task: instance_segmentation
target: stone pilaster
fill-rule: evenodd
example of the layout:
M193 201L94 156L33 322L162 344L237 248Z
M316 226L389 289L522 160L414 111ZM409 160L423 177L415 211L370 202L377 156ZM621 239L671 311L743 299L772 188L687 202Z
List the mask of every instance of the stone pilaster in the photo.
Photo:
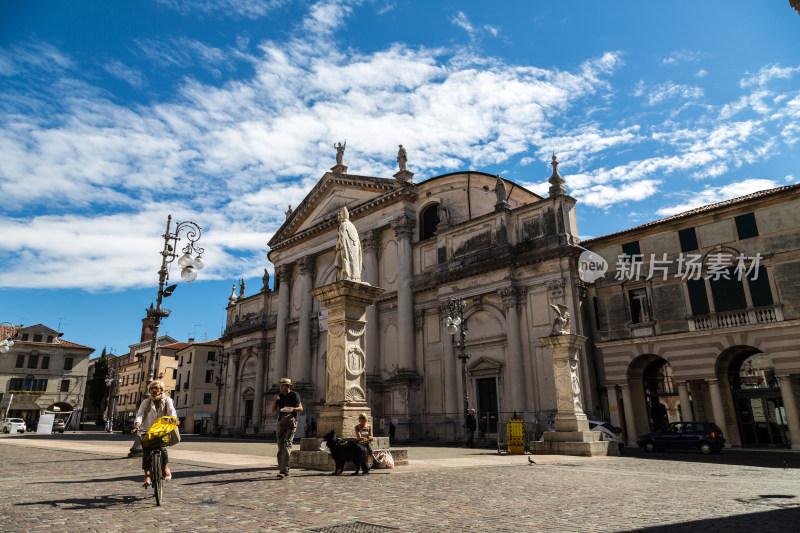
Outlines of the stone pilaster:
M520 290L515 287L507 287L499 290L498 292L502 298L504 310L506 315L507 335L507 350L506 354L510 372L511 393L506 410L524 412L527 406L533 405L532 399L528 400L526 391L530 388L526 382L529 378L523 360L521 345L521 337L519 317L517 307L520 297Z
M786 374L779 376L780 388L790 435L791 444L791 448L796 450L800 448L800 420L798 416L798 410L790 375Z
M299 322L298 343L298 352L297 356L298 366L297 372L294 377L297 381L309 384L312 382L311 368L311 342L310 327L311 321L310 314L312 309L313 299L310 292L313 287L313 278L315 270L315 262L313 257L304 257L298 263L301 275L300 281L301 285L301 298Z
M368 373L379 374L382 367L383 355L380 349L380 331L377 305L369 305L366 314L367 327L366 334L366 351L368 355ZM379 233L375 230L369 230L363 233L362 240L363 263L364 267L363 280L373 286L378 286L378 271L380 244Z
M681 416L683 421L693 421L694 417L692 413L687 381L677 383L681 407L680 408Z
M256 420L255 424L256 428L256 433L263 422L264 410L264 388L266 376L266 371L268 356L268 346L264 344L255 349L255 353L257 360L256 380L254 390L254 402L253 415Z
M398 241L397 261L398 267L397 301L398 319L398 343L399 367L404 370L411 371L415 370L414 363L413 298L411 285L413 274L412 270L413 264L411 241L414 228L414 220L406 216L402 216L390 222Z
M290 296L290 284L292 269L292 265L282 265L275 268L276 276L279 282L279 291L276 329L275 352L274 360L275 366L274 384L277 388L277 382L283 377L287 377L286 372L288 355L287 351L288 347L287 336L287 321L289 316Z

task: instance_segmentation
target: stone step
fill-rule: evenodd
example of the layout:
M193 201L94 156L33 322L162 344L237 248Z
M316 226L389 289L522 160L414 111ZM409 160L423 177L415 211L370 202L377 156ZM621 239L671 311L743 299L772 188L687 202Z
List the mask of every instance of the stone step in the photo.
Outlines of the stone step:
M325 471L335 471L335 462L328 451L312 450L303 450L301 446L301 450L295 450L290 453L290 467ZM408 465L408 449L389 449L395 463L395 467L399 467ZM344 472L352 472L356 466L350 462L346 462ZM375 454L382 450L375 449ZM371 460L369 465L372 466Z
M324 439L320 437L313 437L309 438L300 438L300 451L318 451L321 445L324 441ZM372 444L372 448L374 452L390 449L390 441L389 437L374 437ZM356 440L353 438L343 439L346 440Z

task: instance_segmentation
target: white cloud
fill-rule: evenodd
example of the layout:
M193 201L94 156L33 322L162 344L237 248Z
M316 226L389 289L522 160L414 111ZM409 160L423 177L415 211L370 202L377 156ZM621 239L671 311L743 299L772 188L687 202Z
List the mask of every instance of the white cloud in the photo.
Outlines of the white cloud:
M800 72L800 67L781 67L776 64L762 67L757 74L740 80L740 87L744 88L754 86L762 86L774 79L790 79L795 73Z
M145 83L145 79L141 71L137 69L128 66L118 60L114 60L106 63L103 67L110 74L128 83L135 88L139 88L143 87Z
M649 89L641 80L635 88L634 96L646 96L647 100L647 105L653 106L675 98L689 99L694 100L701 98L704 94L703 88L698 87L694 87L682 84L676 84L672 82L667 82L659 84Z
M704 78L708 75L708 71L704 70L706 69L700 69L696 74L697 77L700 78Z
M475 29L469 21L466 15L462 11L458 11L450 20L451 23L460 27L466 31L471 35L475 33Z
M268 15L287 2L285 0L156 0L157 3L186 15L196 12L201 14L257 19Z
M673 65L684 63L695 62L699 61L702 55L700 52L688 50L678 50L673 52L670 56L662 60L662 64Z
M747 195L756 192L774 188L780 186L775 181L764 179L757 179L751 178L739 182L735 182L719 187L707 187L701 191L688 191L678 194L686 199L683 202L678 204L662 208L656 211L656 214L663 217L672 215L691 210L704 205L715 203Z

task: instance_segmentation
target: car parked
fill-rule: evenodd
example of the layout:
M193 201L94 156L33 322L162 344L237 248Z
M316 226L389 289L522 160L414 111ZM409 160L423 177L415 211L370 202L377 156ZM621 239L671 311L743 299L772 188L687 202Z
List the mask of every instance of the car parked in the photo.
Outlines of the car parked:
M621 428L614 426L608 422L590 419L588 421L590 430L601 433L601 440L608 441L616 443L619 448L620 453L622 453L625 446L625 442L623 437Z
M62 419L55 419L53 423L52 430L53 433L64 433L66 426L65 421Z
M3 419L2 428L3 433L15 433L13 432L24 433L26 430L26 425L24 420L20 418L6 418L8 419Z
M717 453L724 447L725 440L722 432L716 424L708 422L674 422L666 425L657 431L643 435L637 438L637 444L647 452L653 452L665 449L695 449L704 454Z

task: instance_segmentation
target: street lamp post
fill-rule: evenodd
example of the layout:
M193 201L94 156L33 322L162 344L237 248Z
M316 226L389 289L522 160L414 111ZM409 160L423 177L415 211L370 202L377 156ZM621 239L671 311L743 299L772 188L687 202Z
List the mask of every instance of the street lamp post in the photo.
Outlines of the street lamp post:
M122 380L117 370L110 367L104 383L109 387L109 398L106 411L106 421L105 432L109 433L113 433L113 421L116 415L116 402L119 386L121 384Z
M446 305L447 313L444 320L447 333L453 336L459 333L459 338L455 342L455 346L460 349L457 357L461 360L462 366L462 380L464 412L465 418L469 411L468 373L467 366L467 360L471 357L466 352L466 339L467 323L464 317L464 312L467 304L466 300L458 298L449 298Z
M172 218L169 214L165 234L161 235L164 239L164 246L161 252L162 262L159 272L158 294L155 309L152 305L147 311L147 316L153 319L153 335L151 343L150 356L148 367L147 382L153 381L155 374L155 362L157 349L159 325L162 318L169 316L170 310L161 308L162 299L171 295L175 288L175 284L165 288L165 284L169 277L167 265L173 262L178 256L176 252L177 243L180 239L179 235L181 231L185 231L185 237L189 242L182 250L185 254L179 258L177 265L181 268L181 278L186 282L194 281L197 276L197 271L204 267L204 261L202 257L203 249L196 246L196 242L201 238L201 228L193 221L178 222L172 232L171 229ZM197 253L197 257L192 257L192 253Z
M214 431L217 436L221 436L221 427L219 421L219 411L220 407L221 391L224 384L223 375L228 363L226 355L222 351L218 357L216 362L219 369L214 381L218 389L217 404L214 423Z

